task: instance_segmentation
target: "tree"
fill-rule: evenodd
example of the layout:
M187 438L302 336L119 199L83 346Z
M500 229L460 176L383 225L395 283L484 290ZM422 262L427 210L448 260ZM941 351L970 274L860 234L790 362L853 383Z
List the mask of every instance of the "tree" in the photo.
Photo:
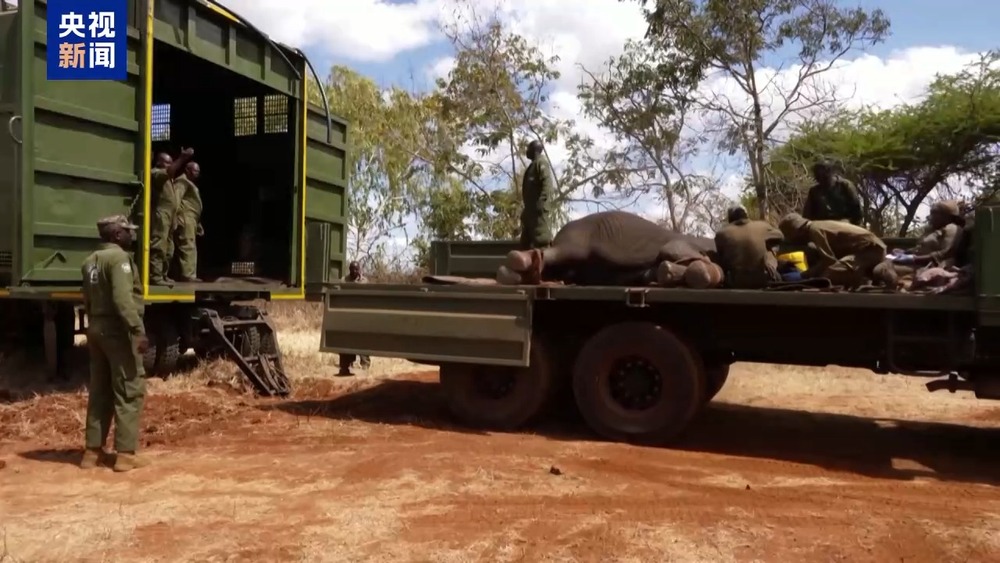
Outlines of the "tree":
M433 181L433 167L421 156L429 121L433 121L435 108L424 98L413 95L399 88L383 89L369 79L343 66L333 66L325 87L332 111L348 119L352 128L350 163L352 170L348 196L348 217L349 221L348 252L351 258L366 261L371 268L394 258L386 255L388 239L405 235L405 224L416 208L416 204Z
M864 200L866 218L872 230L881 234L896 231L901 237L913 231L920 206L933 196L979 200L993 198L1000 188L1000 143L1000 71L997 67L1000 54L991 51L956 74L936 76L922 101L883 111L865 110L843 113L828 120L805 125L787 144L770 152L770 171L790 190L801 189L807 182L804 176L809 164L819 155L834 159L846 175L856 182Z
M573 121L556 119L544 110L549 102L547 93L561 74L553 68L559 57L545 57L537 46L509 30L496 12L483 16L466 0L456 0L453 20L442 28L455 50L455 64L447 76L438 80L435 98L440 108L439 136L451 143L441 142L438 152L443 169L461 178L469 188L468 201L451 200L455 205L484 211L472 214L478 234L505 239L516 238L519 233L520 187L523 173L527 165L524 150L529 140L541 140L547 149L560 141L567 147L569 155L557 176L558 192L557 201L561 204L569 202L580 188L599 179L602 171L592 172L589 166L598 161L589 158L590 140L574 133ZM464 154L463 146L472 146L474 155ZM427 213L437 213L439 209L428 209Z
M840 8L834 0L639 0L649 25L646 38L662 55L657 70L666 84L687 85L692 93L691 104L702 110L719 135L719 146L732 154L741 153L746 160L761 216L768 216L769 199L766 154L781 127L791 121L836 105L836 94L819 79L850 51L881 42L888 32L889 22L881 10L866 11L861 8ZM792 60L794 72L788 85L777 84L776 76L768 76L764 71L766 61L771 64L789 50L798 51ZM744 101L734 101L720 88L704 91L695 88L705 82L719 79L733 82Z
M609 60L603 72L598 73L583 69L589 80L579 87L579 96L583 103L585 113L614 135L616 144L603 155L606 186L620 191L628 197L652 194L664 203L666 211L664 222L669 228L684 232L696 232L713 226L712 218L722 215L728 201L719 188L718 182L709 174L697 174L685 166L701 154L701 135L691 132L688 123L691 114L690 87L681 83L666 83L656 71L664 59L661 52L645 42L628 41L622 54ZM594 197L604 196L604 186L596 186Z

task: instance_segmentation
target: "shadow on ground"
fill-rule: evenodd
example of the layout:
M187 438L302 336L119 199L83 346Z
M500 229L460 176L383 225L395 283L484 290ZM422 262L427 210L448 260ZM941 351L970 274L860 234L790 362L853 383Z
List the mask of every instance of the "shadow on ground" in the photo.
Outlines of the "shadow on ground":
M685 436L670 449L795 462L874 477L907 480L922 476L941 480L1000 485L1000 430L941 423L922 423L890 419L874 419L835 414L823 414L787 409L713 403L691 424ZM460 427L450 416L436 382L389 380L372 387L328 400L289 401L260 407L266 409L277 409L297 416L324 417L340 420L358 420L381 424L411 425L430 429L464 432L477 432ZM526 431L557 440L595 440L594 436L585 426L569 400L563 399L551 410L550 415Z

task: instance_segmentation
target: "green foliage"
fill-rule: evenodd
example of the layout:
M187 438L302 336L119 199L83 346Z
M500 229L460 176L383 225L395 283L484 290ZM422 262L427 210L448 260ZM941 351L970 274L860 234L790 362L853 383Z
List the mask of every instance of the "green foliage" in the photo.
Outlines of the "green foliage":
M646 39L659 53L656 71L665 85L674 90L691 92L690 101L708 117L718 138L719 147L733 154L740 153L746 158L760 213L768 214L770 182L766 175L765 156L767 149L775 144L775 134L780 126L806 112L814 112L837 102L834 92L821 92L816 77L829 70L837 60L852 50L880 42L888 32L889 22L881 10L866 11L861 8L842 8L833 0L638 0L643 7L649 26ZM784 52L796 52L793 63L799 69L794 83L773 94L781 103L770 112L762 93L780 88L760 73L765 60L772 62ZM710 77L732 80L747 98L745 104L714 93L698 93L696 87Z
M989 198L1000 189L1000 170L998 166L998 141L1000 137L1000 70L996 67L1000 54L989 53L956 74L936 77L923 100L887 111L865 110L841 113L828 120L804 124L788 144L770 151L770 170L781 186L787 201L795 201L811 182L808 177L809 166L817 157L836 161L844 175L855 181L865 202L866 216L872 229L881 233L897 232L901 237L913 231L918 207L935 192L941 197Z

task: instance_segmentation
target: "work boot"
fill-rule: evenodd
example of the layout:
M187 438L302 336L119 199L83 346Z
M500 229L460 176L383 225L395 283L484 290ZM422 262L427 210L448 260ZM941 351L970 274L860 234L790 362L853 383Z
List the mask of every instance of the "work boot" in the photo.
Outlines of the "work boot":
M181 278L180 282L187 283L199 283L203 281L199 278L195 277L190 277L192 278Z
M149 460L143 457L138 456L135 452L119 452L115 463L113 469L116 472L125 472L147 466L150 464Z
M97 467L100 463L103 452L102 448L88 448L84 451L80 466L81 469L92 469Z

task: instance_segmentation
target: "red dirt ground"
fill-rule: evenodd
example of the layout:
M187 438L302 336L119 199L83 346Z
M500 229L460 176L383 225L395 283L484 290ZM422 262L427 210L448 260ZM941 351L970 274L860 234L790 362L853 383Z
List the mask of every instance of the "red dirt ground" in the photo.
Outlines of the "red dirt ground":
M0 399L0 561L666 561L999 561L1000 547L1000 408L962 395L927 394L917 381L835 369L813 373L777 366L736 366L728 385L676 448L648 448L598 441L572 412L556 413L525 434L478 434L455 426L445 410L433 372L354 380L300 380L291 400L258 400L235 393L225 386L173 389L170 382L152 381L143 431L153 466L123 476L104 468L87 472L77 469L85 396L77 392Z

